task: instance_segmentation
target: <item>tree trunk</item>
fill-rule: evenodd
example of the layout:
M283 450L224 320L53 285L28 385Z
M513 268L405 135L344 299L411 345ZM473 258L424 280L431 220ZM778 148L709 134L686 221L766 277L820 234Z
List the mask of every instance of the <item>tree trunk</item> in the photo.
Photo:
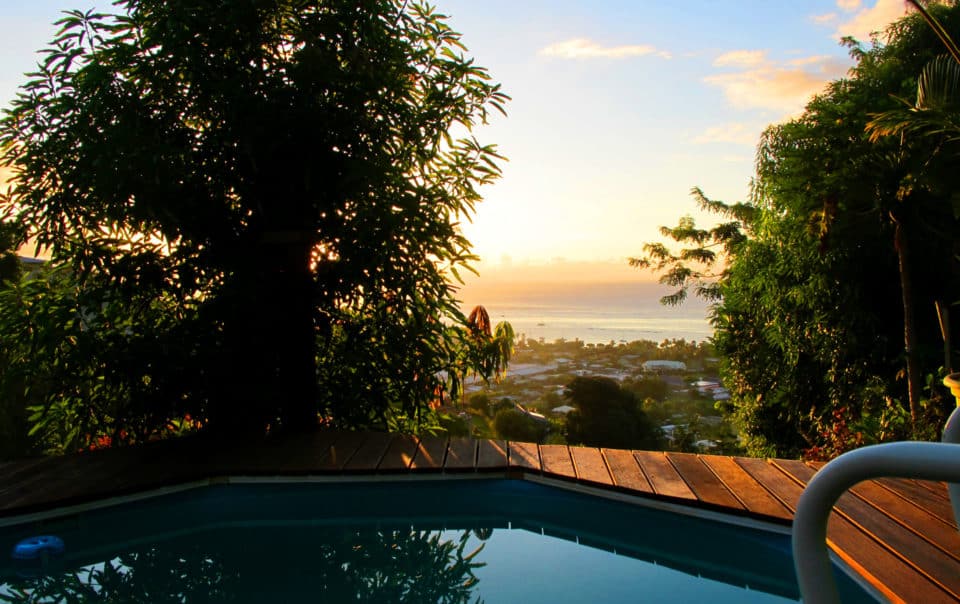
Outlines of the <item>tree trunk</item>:
M947 375L953 373L952 364L952 349L949 305L945 300L939 299L935 301L944 349L944 363L943 367Z
M916 433L918 418L918 409L921 393L921 371L916 356L916 335L914 317L912 278L910 267L909 245L903 227L902 218L891 212L890 216L895 225L894 240L898 259L903 305L904 341L906 361L909 408L911 417L912 430Z
M243 273L226 286L221 303L226 317L219 356L211 361L214 373L214 403L210 419L212 431L231 437L263 435L267 429L307 430L316 426L317 385L315 351L313 280L309 267L309 244L289 241L267 241L245 255Z
M310 246L301 243L285 246L284 266L277 273L276 295L272 296L271 312L275 314L276 321L273 357L276 370L277 407L282 427L285 431L304 431L317 427L316 333L314 318L314 281L309 266Z

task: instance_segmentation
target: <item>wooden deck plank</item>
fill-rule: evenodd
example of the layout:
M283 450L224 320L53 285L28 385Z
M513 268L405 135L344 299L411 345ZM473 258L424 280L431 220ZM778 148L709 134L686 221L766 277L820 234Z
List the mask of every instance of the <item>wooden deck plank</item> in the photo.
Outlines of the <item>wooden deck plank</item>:
M866 481L854 486L850 491L909 530L938 547L945 553L960 563L960 535L955 528L923 509L901 498L875 481Z
M0 487L7 485L12 485L25 478L29 478L45 471L48 466L55 465L58 458L54 457L39 457L16 462L10 462L6 463L0 472Z
M59 501L73 502L86 499L111 490L115 490L120 486L113 471L114 465L109 462L117 457L113 455L86 454L60 458L62 463L48 467L56 471L35 474L31 480L22 479L0 494L4 502L4 508L11 509L26 506L41 506Z
M582 481L602 485L613 485L613 481L609 470L599 449L586 447L570 447L569 449L573 462L577 478Z
M926 577L887 549L883 547L844 517L837 514L832 514L828 523L828 543L838 556L880 590L892 601L907 602L956 602L955 598L940 588Z
M537 472L541 471L541 465L538 446L534 443L527 443L510 441L508 444L508 459L510 467Z
M623 489L649 494L654 494L653 487L646 477L636 459L630 451L615 449L602 449L601 452L608 466L615 485Z
M712 471L694 454L672 452L665 455L699 500L710 504L735 510L741 510L746 509L740 501L735 497Z
M710 455L702 455L701 460L710 467L713 471L751 512L786 520L792 520L792 514L785 505L774 497L730 457Z
M920 485L917 481L903 479L883 478L876 481L876 482L917 506L922 508L931 514L939 518L945 523L955 526L952 507L948 499L932 496L927 488Z
M408 470L419 446L419 440L416 436L408 435L396 435L390 444L377 469L380 471L393 472L402 472Z
M944 500L949 501L949 496L946 483L937 481L915 480L915 482L921 487L925 489L935 497Z
M543 473L558 477L569 479L576 479L576 473L570 453L569 448L564 445L543 445L539 446Z
M865 501L851 492L847 492L836 502L834 517L838 510L850 522L880 545L897 553L896 557L905 568L897 573L903 575L908 567L924 575L942 589L949 592L954 598L960 598L960 576L954 559L886 515L879 512ZM802 462L793 460L776 460L776 465L804 483L808 483L817 471ZM850 545L830 532L828 527L828 536L840 549L846 549ZM910 552L909 558L900 552ZM844 537L849 536L845 530Z
M477 462L476 466L478 471L487 471L506 470L508 465L507 445L504 440L480 440L478 444Z
M327 448L328 450L327 455L323 456L317 467L317 471L340 471L349 460L360 447L366 439L366 434L357 432L341 432Z
M802 491L802 487L788 477L781 471L766 460L753 458L744 458L738 457L733 460L769 492L785 505L793 513L796 509L797 502Z
M828 524L828 543L837 555L879 589L890 599L896 601L941 602L954 601L950 596L922 574L906 564L898 557L861 530L840 514L831 514ZM766 460L747 458L735 458L736 462L773 494L787 505L791 512L795 511L802 487L779 468Z
M326 430L307 433L285 435L280 439L270 438L266 439L256 447L243 447L249 451L244 455L233 448L220 450L216 457L226 457L234 460L230 463L240 473L249 473L259 475L306 474L314 470L329 453L329 448L338 436L336 432ZM194 453L191 457L195 459L198 455Z
M475 470L477 447L477 442L471 439L461 438L451 438L448 444L448 448L446 460L444 466L444 470L458 472L471 471Z
M692 505L704 502L715 507L782 521L790 518L803 484L814 471L800 462L644 452L454 439L450 456L447 437L412 437L326 431L317 434L232 444L203 439L158 443L134 449L104 451L64 458L42 458L0 465L0 516L14 515L192 480L243 473L287 475L345 471L352 473L420 471L439 471L447 463L449 471L498 470L508 462L512 476L542 472L591 485ZM960 601L960 535L953 531L952 515L943 484L893 479L858 484L842 499L830 520L828 542L835 552L893 598L925 602Z
M410 466L411 471L424 472L441 471L445 460L448 442L448 438L444 436L429 435L421 438L416 452Z
M633 453L656 493L662 495L675 498L697 500L696 496L667 458L663 452L635 451Z
M343 468L344 471L365 473L371 472L375 472L380 463L392 442L394 435L382 433L369 433L363 443L357 450L347 461Z

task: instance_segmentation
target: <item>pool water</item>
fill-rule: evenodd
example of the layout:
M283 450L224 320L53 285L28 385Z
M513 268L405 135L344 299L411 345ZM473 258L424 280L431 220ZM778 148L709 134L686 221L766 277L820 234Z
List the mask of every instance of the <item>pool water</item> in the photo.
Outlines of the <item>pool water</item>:
M680 602L699 601L740 603L796 601L799 596L792 567L789 536L651 509L518 480L446 480L429 482L264 484L210 486L28 525L0 528L0 602L254 602L469 603ZM58 535L66 545L64 555L34 562L15 561L9 554L20 539L40 534ZM873 602L846 576L840 581L843 602Z

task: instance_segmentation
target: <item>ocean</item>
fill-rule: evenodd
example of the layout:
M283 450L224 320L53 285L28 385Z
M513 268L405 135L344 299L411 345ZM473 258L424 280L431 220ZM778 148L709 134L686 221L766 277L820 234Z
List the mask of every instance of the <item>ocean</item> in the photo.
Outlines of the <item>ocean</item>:
M556 284L538 284L518 285L512 288L500 288L494 293L488 292L484 300L478 300L474 295L464 297L463 311L467 314L475 304L483 304L494 324L504 320L509 321L518 335L551 342L561 338L568 340L578 339L588 343L615 343L645 340L660 342L666 339L706 340L714 334L707 318L708 304L698 299L689 299L680 306L663 306L658 299L672 290L656 283Z

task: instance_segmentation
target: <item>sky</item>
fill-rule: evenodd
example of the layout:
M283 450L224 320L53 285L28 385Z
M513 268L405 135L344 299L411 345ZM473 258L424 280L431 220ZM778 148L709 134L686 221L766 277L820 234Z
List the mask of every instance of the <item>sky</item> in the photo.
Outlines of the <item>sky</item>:
M478 267L483 281L563 280L582 282L651 279L626 265L627 257L641 254L643 242L658 240L658 228L690 213L708 225L709 218L699 215L689 192L696 185L715 200L736 201L746 198L753 169L754 148L764 127L800 114L807 100L829 81L843 76L853 62L838 40L846 34L864 40L906 12L904 0L674 0L435 0L476 60L511 97L505 118L498 117L475 133L483 143L496 143L509 161L503 164L503 178L481 190L485 198L464 230L482 260ZM0 108L7 104L57 29L50 24L67 8L108 10L109 2L94 0L0 0Z

